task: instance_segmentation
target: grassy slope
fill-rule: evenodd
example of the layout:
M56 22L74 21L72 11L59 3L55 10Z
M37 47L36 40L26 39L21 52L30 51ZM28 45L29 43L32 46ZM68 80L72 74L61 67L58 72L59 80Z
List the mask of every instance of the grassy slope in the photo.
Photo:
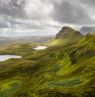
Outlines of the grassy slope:
M72 43L73 44L81 38L83 38L83 35L79 32L71 28L66 26L67 27L63 27L56 36L55 38L50 40L47 44L47 46L51 47L50 46L64 45L71 44Z
M77 42L70 45L70 43L66 43L66 45L62 45L52 46L45 50L41 51L37 51L31 50L32 48L32 46L27 45L27 46L19 47L18 50L14 48L10 50L8 49L2 52L5 53L5 51L8 53L13 53L18 54L23 55L25 56L21 59L13 59L3 62L0 63L0 97L94 97L95 85L95 35L89 35L84 38L82 38ZM19 52L22 51L21 53Z

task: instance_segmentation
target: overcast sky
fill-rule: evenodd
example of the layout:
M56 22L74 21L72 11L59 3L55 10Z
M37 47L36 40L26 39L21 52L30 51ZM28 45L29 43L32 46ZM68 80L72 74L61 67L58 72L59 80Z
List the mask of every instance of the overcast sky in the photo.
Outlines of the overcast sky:
M94 25L95 23L95 0L0 0L0 35L8 36L17 35L19 36L24 35L24 36L29 35L53 35L57 33L64 25L69 25L76 28L79 26L86 25Z

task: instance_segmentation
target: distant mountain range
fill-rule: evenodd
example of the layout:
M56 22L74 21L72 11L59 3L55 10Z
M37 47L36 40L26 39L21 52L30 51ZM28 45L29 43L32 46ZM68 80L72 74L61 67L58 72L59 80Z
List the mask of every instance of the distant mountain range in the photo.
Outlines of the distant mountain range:
M34 36L32 37L0 37L0 46L3 46L17 43L26 43L31 42L42 43L46 42L52 38L54 36Z
M89 33L95 33L95 26L85 26L81 27L82 28L78 31L85 35Z

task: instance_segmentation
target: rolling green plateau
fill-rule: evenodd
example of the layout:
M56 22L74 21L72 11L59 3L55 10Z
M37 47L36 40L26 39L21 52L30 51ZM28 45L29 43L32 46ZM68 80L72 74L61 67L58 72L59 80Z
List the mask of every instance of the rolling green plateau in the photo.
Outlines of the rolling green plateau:
M1 62L0 63L0 97L95 97L95 34L88 34L84 37L80 32L76 31L69 27L63 27L61 31L56 35L56 37L48 41L49 42L42 43L39 45L44 45L48 46L48 48L43 50L34 50L33 48L37 46L38 44L34 43L16 44L11 45L5 48L1 48L0 51L0 55L9 54L14 54L22 56L22 58L18 59L11 59Z

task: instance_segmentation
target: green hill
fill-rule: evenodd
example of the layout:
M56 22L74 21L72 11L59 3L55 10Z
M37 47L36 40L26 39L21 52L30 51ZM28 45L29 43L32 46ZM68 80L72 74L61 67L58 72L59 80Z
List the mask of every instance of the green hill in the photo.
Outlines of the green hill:
M81 38L83 38L83 35L79 32L67 26L64 27L60 30L58 34L56 34L56 37L48 42L48 46L53 46L60 45L64 45L71 44L77 41Z
M14 52L16 53L14 54L18 54L19 51L23 51L19 54L25 56L20 59L11 59L7 61L3 62L0 62L0 97L94 97L95 95L95 35L93 34L89 34L84 37L78 32L70 28L69 27L69 31L67 31L67 27L66 26L65 31L61 32L57 35L53 41L57 40L55 39L59 39L63 42L60 45L58 44L51 46L51 43L49 48L41 51L36 51L32 49L34 45L30 46L31 45L24 46L24 50L22 50L23 48L21 45L16 52L15 48L11 49L11 53ZM66 42L64 42L64 39L69 40ZM4 50L8 53L9 49ZM70 41L72 37L73 41ZM29 49L31 48L32 50Z
M67 38L65 39L70 38L81 37L83 35L81 33L67 26L66 26L62 28L56 36L57 39L61 39L60 38L64 39Z

